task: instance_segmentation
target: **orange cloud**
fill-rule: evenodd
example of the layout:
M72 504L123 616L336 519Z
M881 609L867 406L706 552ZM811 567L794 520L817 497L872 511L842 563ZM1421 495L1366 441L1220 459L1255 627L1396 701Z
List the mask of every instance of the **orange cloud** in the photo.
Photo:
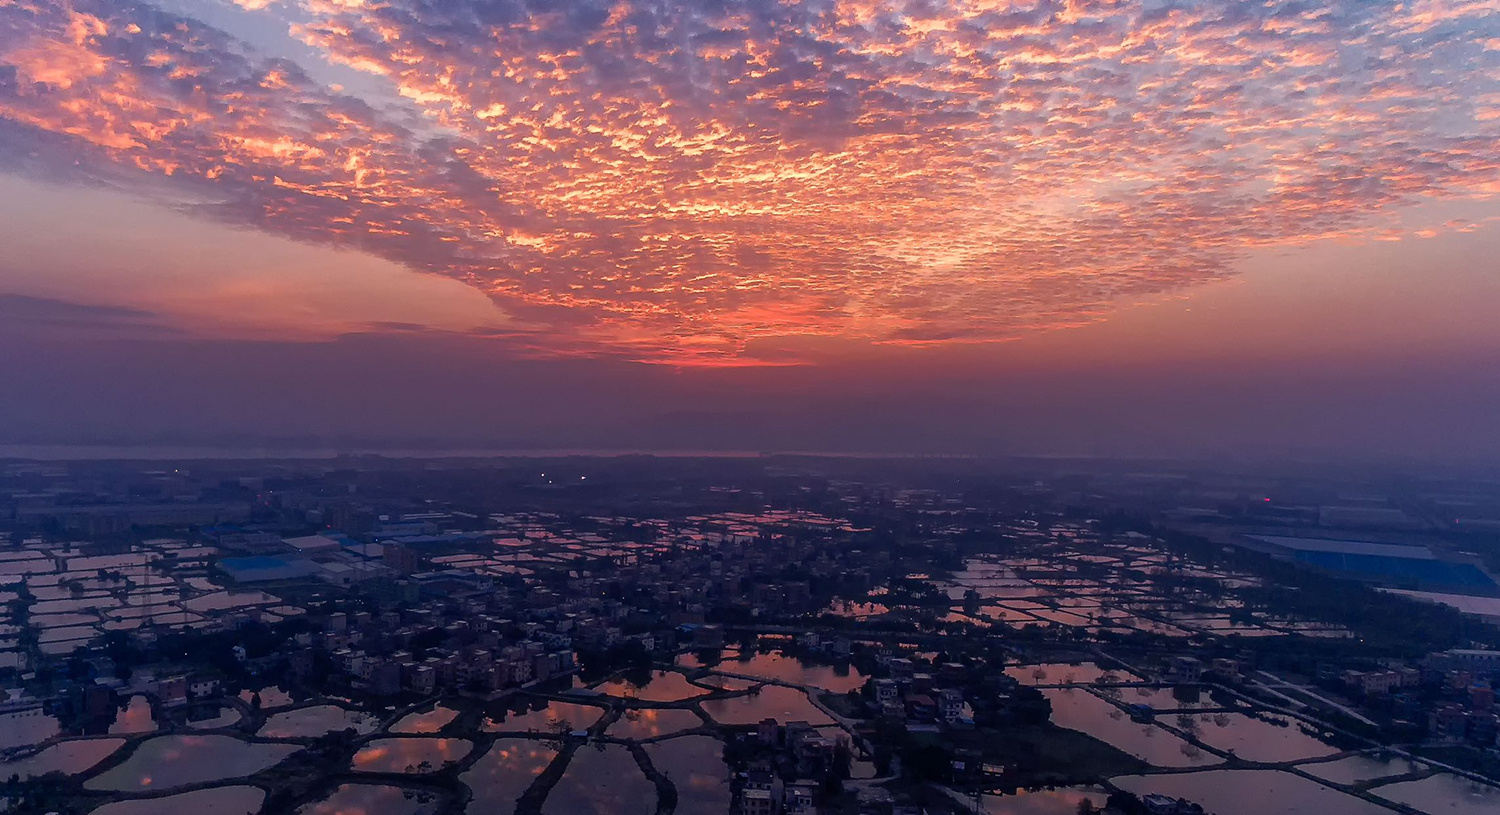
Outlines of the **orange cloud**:
M15 0L0 9L0 61L15 77L0 84L0 115L26 136L26 149L97 172L166 176L209 187L220 202L203 214L304 239L358 248L482 288L509 312L536 353L609 354L680 364L727 364L756 339L818 337L916 345L992 341L1097 319L1118 301L1153 298L1219 277L1246 250L1350 234L1397 235L1382 218L1413 200L1490 195L1500 174L1500 118L1494 115L1500 19L1490 3L1214 2L1160 9L1125 0L795 3L764 0L734 6L673 0L582 0L539 12L537 4L284 0L291 32L334 64L367 70L393 83L390 107L328 90L292 63L262 58L230 34L143 7L120 8L103 0ZM398 106L415 105L426 121L405 121ZM238 0L255 12L266 0Z

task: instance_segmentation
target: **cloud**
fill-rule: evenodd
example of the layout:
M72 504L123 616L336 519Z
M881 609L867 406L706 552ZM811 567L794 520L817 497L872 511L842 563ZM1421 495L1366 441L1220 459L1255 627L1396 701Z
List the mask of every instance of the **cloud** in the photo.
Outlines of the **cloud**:
M89 305L62 300L14 294L0 293L0 327L11 333L45 334L61 330L71 335L153 337L171 336L178 333L161 323L159 316L152 312L120 306Z
M1170 3L1121 0L808 0L607 0L460 2L453 0L287 0L240 5L292 20L290 31L329 59L388 80L393 96L424 111L424 124L318 85L297 64L262 58L230 34L144 6L93 0L18 0L0 6L0 117L31 135L0 151L12 166L42 165L134 185L165 176L207 192L201 214L312 241L357 248L478 286L513 316L538 353L607 354L684 364L729 360L760 339L804 337L909 344L980 342L1096 320L1120 300L1158 297L1225 276L1232 261L1256 247L1385 234L1397 208L1419 200L1493 195L1500 173L1500 118L1492 115L1500 78L1500 11L1480 0L1379 4L1347 0Z

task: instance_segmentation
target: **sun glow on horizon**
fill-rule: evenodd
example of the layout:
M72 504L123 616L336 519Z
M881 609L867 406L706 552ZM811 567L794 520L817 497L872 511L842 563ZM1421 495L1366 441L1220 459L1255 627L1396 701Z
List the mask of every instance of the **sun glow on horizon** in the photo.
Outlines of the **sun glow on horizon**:
M96 0L11 0L0 4L0 167L142 191L178 186L205 194L194 216L316 244L354 250L465 283L491 298L505 316L504 338L524 354L615 357L685 366L774 364L745 354L756 342L810 340L921 347L990 342L1097 321L1122 302L1156 301L1229 276L1247 253L1335 238L1368 243L1473 229L1473 219L1405 223L1401 214L1422 201L1492 201L1500 181L1500 11L1493 2L1204 2L1185 9L1130 1L764 2L726 5L675 0L585 0L543 13L522 2L434 3L423 0L236 0L241 12L278 22L322 60L389 80L393 98L374 102L315 81L301 64L264 55L244 37L151 7Z

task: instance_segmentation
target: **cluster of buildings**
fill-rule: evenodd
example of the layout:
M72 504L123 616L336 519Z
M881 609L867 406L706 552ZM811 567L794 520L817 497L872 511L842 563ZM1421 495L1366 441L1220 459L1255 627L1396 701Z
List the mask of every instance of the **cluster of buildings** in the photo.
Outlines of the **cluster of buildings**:
M937 675L916 671L910 658L882 658L891 676L873 681L874 699L873 704L879 719L885 722L904 725L909 731L933 728L937 725L973 727L973 717L966 704L961 684L966 680L968 671L963 665L950 663L942 665Z
M540 625L514 626L511 622L480 613L471 618L446 618L434 607L419 607L405 612L387 611L377 617L366 611L330 614L325 631L318 637L304 637L308 644L322 648L355 689L387 697L407 690L424 696L440 692L477 691L489 692L524 686L572 673L578 667L569 636L543 637ZM292 654L293 671L307 676L316 667L315 653L309 649ZM441 631L444 645L430 647L420 659L409 648L420 636ZM449 645L450 640L464 644Z
M146 644L168 631L231 632L248 624L306 621L286 652L252 659L240 646L234 658L252 671L284 659L299 682L314 688L376 696L462 694L484 697L565 677L599 653L721 649L732 633L777 631L830 658L849 658L862 626L936 637L960 631L978 642L991 630L1021 640L1132 648L1158 633L1148 652L1166 683L1187 686L1213 681L1250 687L1254 652L1229 637L1345 636L1349 630L1233 604L1232 589L1259 586L1255 575L1189 563L1139 532L1109 536L1087 523L973 511L960 500L927 491L876 492L848 484L826 511L769 508L764 496L735 496L742 509L659 516L518 510L492 514L456 510L454 501L412 499L405 486L382 491L359 471L226 479L162 470L84 486L52 470L14 476L9 547L0 552L0 599L28 603L28 614L0 605L0 669L18 685L35 680L37 664L65 660L83 649L97 665L94 678L53 688L53 702L81 715L105 716L125 692L144 690L169 708L222 694L222 678L202 666L154 665L129 680L114 677L95 646L114 631ZM1339 695L1421 724L1433 738L1494 748L1500 726L1494 698L1500 651L1457 650L1435 655L1421 668L1347 661L1326 678ZM981 678L960 662L929 663L880 649L867 712L884 731L908 735L974 728L976 706L988 715L1016 682L1000 673ZM742 812L752 815L813 812L848 756L847 741L806 723L766 720L747 736L758 753L736 795ZM1411 545L1331 542L1261 534L1260 543L1369 569L1375 556L1430 563L1441 559ZM877 516L920 530L921 543L901 550L844 515ZM0 707L0 728L38 714L42 701L17 689ZM1017 553L985 560L963 553L977 539L1013 546ZM904 806L872 792L859 803L865 813L904 815ZM1191 814L1190 803L1150 795L1144 803L1151 812Z
M742 815L812 815L824 801L832 780L840 780L848 773L851 751L847 737L841 733L830 735L804 721L794 721L781 725L774 719L764 719L748 737L759 749L759 758L752 761L743 776L738 795L739 810Z
M1350 691L1363 697L1381 695L1402 689L1409 689L1419 687L1422 681L1422 671L1410 666L1390 669L1362 671L1358 670L1347 670L1341 673L1340 680Z
M1496 703L1495 681L1500 679L1500 653L1459 649L1431 655L1426 662L1424 672L1439 675L1437 698L1425 705L1427 731L1430 737L1500 751L1500 709Z

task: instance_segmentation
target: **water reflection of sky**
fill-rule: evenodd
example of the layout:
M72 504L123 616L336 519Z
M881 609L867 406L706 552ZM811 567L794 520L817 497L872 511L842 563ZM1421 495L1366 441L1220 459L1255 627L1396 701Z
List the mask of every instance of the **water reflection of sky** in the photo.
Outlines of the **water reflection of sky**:
M1108 796L1102 789L1094 787L1077 787L1034 791L1020 790L1010 795L984 795L981 804L986 815L1077 815L1081 802L1087 800L1097 807L1102 808Z
M623 746L599 744L580 747L575 753L565 773L549 793L542 808L543 815L645 815L656 811L656 788L641 772L634 759Z
M109 730L110 734L130 734L150 732L154 732L157 728L149 701L145 696L137 695L131 697L126 707L119 711Z
M1207 770L1193 773L1118 777L1111 780L1118 786L1138 795L1158 793L1199 803L1212 815L1305 815L1312 812L1321 815L1389 815L1389 810L1287 772L1268 770Z
M614 678L597 685L596 689L603 693L613 696L639 699L643 701L666 702L678 701L702 695L707 692L703 688L693 685L681 674L674 671L657 670L653 672L651 677L644 686L639 686L623 678Z
M1283 726L1239 713L1218 713L1168 717L1167 722L1181 727L1190 723L1192 727L1183 727L1207 744L1221 750L1232 751L1240 758L1263 762L1278 762L1331 755L1339 751L1336 747L1304 732L1294 718Z
M554 743L541 740L500 738L459 779L472 790L473 798L469 806L469 812L491 813L509 813L514 804L557 755L558 751Z
M190 815L257 815L266 796L264 791L255 786L229 786L189 792L162 798L109 803L93 811L90 815L160 815L164 813L184 813Z
M359 784L345 784L339 786L328 798L300 807L296 815L429 815L437 810L438 803L434 795L391 786Z
M226 735L169 735L146 740L122 763L86 782L87 789L132 791L163 789L211 781L248 776L274 765L301 748L295 745L281 744L251 744Z
M458 711L438 704L433 710L408 714L393 725L390 730L395 733L410 733L419 734L436 732L457 717Z
M247 704L251 704L256 694L260 696L262 709L270 709L292 704L293 700L289 694L277 686L269 686L258 691L242 690L238 697Z
M1052 720L1057 726L1082 732L1156 766L1163 767L1189 767L1222 763L1221 759L1196 747L1154 724L1135 721L1117 707L1081 689L1049 689L1043 691L1053 707Z
M506 709L499 711L484 721L483 728L486 732L551 732L587 729L603 717L604 710L597 706L550 701L542 709L517 712Z
M17 715L6 718L4 727L0 727L0 749L26 746L40 743L58 734L61 726L56 718L42 713L39 709L24 715Z
M769 685L763 687L758 693L732 698L701 702L703 708L716 722L729 725L756 724L766 718L773 718L784 724L790 721L805 721L818 724L829 723L829 717L813 706L805 692L787 687Z
M267 738L317 737L332 732L352 728L362 734L373 732L380 722L372 715L364 712L346 710L334 705L319 705L277 713L269 717L257 735Z
M7 779L17 774L22 780L55 771L67 774L78 774L93 767L125 743L123 738L101 738L69 741L53 745L36 754L20 760L0 764L0 779Z
M1500 788L1475 782L1449 773L1440 773L1421 780L1398 783L1374 788L1371 792L1384 799L1410 806L1425 812L1488 813L1500 812Z
M728 767L722 758L723 744L716 739L706 736L686 736L648 744L644 747L654 767L672 781L678 792L677 815L719 815L728 812L731 800Z
M466 739L442 738L399 737L372 740L359 750L352 759L353 769L366 772L430 772L442 769L448 762L456 762L467 756L472 749L472 743Z
M1381 760L1367 755L1357 755L1333 761L1312 763L1301 765L1300 769L1313 775L1336 783L1355 784L1375 779L1412 772L1421 766L1406 759Z
M703 722L693 711L676 709L657 709L645 708L627 710L606 730L606 735L617 738L634 739L644 739L703 726Z
M223 706L210 709L194 710L188 712L187 726L194 729L201 730L214 729L231 726L240 721L241 716L237 709L227 706ZM199 715L204 718L192 719L194 715Z
M810 685L840 693L862 687L868 678L856 668L849 665L821 665L808 663L794 656L778 651L756 653L746 658L722 661L713 668L718 671L778 680L800 685Z

